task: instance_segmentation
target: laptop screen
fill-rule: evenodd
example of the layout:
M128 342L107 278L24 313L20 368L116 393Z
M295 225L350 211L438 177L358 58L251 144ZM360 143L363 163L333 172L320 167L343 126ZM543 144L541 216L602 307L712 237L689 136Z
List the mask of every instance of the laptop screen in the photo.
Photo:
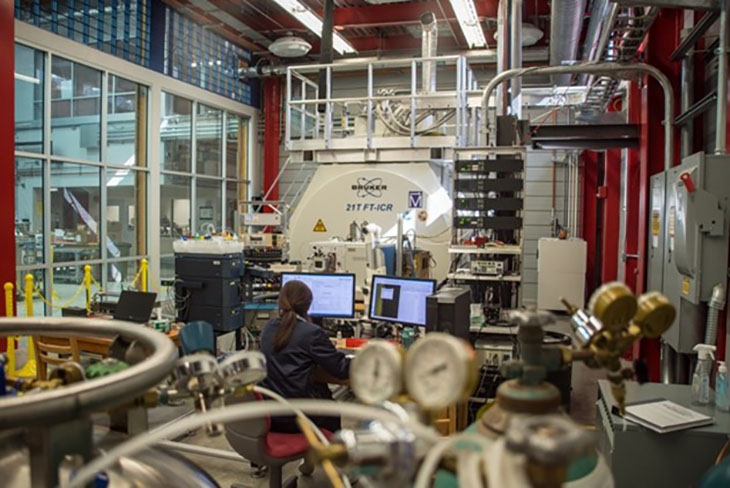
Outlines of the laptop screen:
M117 320L122 320L140 323L145 323L149 321L155 304L156 293L133 291L126 290L121 292L119 300L115 308L113 317Z

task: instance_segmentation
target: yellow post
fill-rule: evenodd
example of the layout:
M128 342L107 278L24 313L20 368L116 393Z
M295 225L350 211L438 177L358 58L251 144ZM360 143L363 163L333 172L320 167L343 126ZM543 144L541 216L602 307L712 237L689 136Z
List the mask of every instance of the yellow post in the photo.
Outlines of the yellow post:
M35 354L34 341L32 337L28 337L28 359L24 367L17 372L17 376L27 378L36 377L37 373ZM25 298L26 316L31 317L34 315L33 303L34 289L34 276L29 272L25 277ZM6 296L6 304L7 302L7 294Z
M84 265L84 285L86 289L86 307L87 313L91 313L91 303L92 291L91 287L92 281L91 269L92 269L90 265Z
M144 257L141 261L141 273L140 280L141 278L141 283L140 287L142 292L148 292L148 261Z
M34 292L34 278L32 274L29 273L25 275L25 300L26 316L30 317L34 316L33 298Z
M8 336L7 341L7 355L8 359L7 368L7 374L13 376L15 373L15 336ZM10 281L4 284L5 295L6 317L13 317L13 290L14 286Z

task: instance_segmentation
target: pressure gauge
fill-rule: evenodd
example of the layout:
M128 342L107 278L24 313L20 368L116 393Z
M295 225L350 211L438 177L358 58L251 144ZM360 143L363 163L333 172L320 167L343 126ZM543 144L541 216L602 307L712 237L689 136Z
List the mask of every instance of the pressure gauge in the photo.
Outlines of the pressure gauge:
M261 352L255 351L238 351L226 357L220 365L220 369L227 384L232 387L240 387L259 382L266 378L267 373L265 357Z
M366 404L377 404L393 398L402 391L402 355L398 347L388 341L375 339L370 341L357 354L351 364L350 380L352 389L360 401Z
M475 385L477 373L476 358L474 351L469 344L462 340L444 333L431 333L418 341L409 349L405 364L405 380L408 393L421 407L430 410L442 409L455 404L464 399L470 394Z

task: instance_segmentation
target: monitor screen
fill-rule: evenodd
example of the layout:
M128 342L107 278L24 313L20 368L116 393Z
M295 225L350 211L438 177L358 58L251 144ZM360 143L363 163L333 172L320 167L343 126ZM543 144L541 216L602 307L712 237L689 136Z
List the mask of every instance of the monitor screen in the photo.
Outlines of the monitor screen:
M313 296L313 301L309 311L310 317L354 318L355 280L355 274L330 274L308 273L282 273L281 282L282 288L288 281L302 281L311 289Z
M426 326L426 298L435 292L435 280L400 278L396 277L374 276L372 280L369 314L371 319L413 325Z

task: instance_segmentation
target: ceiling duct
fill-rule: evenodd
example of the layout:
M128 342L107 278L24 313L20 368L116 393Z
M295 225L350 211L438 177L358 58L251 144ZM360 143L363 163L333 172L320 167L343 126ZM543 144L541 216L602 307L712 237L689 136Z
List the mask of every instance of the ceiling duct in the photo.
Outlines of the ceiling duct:
M556 65L571 64L576 61L586 6L586 0L553 0L551 8L550 43L550 65ZM568 74L554 76L553 83L560 86L570 85L572 75Z

